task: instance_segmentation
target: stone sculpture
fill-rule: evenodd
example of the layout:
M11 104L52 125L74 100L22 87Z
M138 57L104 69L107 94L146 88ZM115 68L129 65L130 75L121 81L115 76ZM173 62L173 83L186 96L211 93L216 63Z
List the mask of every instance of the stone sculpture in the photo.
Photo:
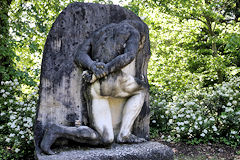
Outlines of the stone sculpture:
M45 45L42 66L40 92L40 97L34 133L36 152L38 155L42 151L47 154L54 154L49 147L60 138L70 139L77 142L95 145L108 145L114 142L121 143L137 143L147 141L149 132L149 109L147 71L147 63L150 56L148 30L147 26L133 13L128 10L118 6L83 3L73 3L68 6L59 16L50 31Z
M143 48L146 36L144 32L145 26L142 22L130 20L126 20L119 23L113 23L103 27L94 32L80 47L76 55L75 61L78 66L85 68L92 72L93 78L89 78L89 75L83 77L87 81L92 83L89 88L90 92L89 99L91 100L89 105L88 111L91 118L93 127L100 135L104 143L112 143L114 139L113 127L118 130L117 137L117 142L121 143L128 142L140 142L145 141L131 134L131 129L136 118L140 112L143 105L148 86L144 81L135 77L135 65L131 65L137 55L139 50ZM125 104L120 106L109 106L112 98L126 98ZM112 124L112 119L116 119L115 124ZM95 82L91 81L96 78ZM114 107L114 109L110 108Z

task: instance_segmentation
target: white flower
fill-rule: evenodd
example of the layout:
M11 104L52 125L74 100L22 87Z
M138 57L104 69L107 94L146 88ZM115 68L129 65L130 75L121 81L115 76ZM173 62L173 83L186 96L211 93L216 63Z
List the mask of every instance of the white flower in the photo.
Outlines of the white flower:
M8 136L10 137L14 137L15 135L16 134L12 133Z
M16 79L14 79L14 82L18 82L18 80Z
M232 103L235 105L237 105L237 101L235 99Z
M5 93L1 96L4 98L8 97L7 96Z
M203 131L206 135L208 132L205 128Z
M196 129L198 129L198 126L196 125L193 127Z
M4 105L7 105L7 102L4 102Z
M192 119L196 119L196 117L193 113L192 115L191 113Z
M206 135L203 133L201 133L200 136L204 137Z
M16 154L17 153L21 150L17 148L15 150Z
M189 121L184 121L185 124L189 124Z
M175 115L174 114L173 119L177 119L177 116Z
M11 99L10 98L9 103L13 103L13 100Z
M32 111L33 112L37 111L36 110L33 106Z
M147 17L145 16L141 16L140 19L143 20Z
M206 119L205 118L204 123L207 123L208 119Z
M231 112L234 111L232 108L228 107L224 110L227 112Z
M228 101L227 106L230 106L233 105L229 102Z
M152 120L152 123L156 123L156 120Z
M191 116L190 115L186 115L186 118L190 118Z
M23 135L24 133L25 132L21 131L18 133Z
M179 114L178 117L180 117L180 118L185 116L183 115L185 114Z
M6 91L3 89L2 88L0 92L3 93Z
M215 125L213 127L212 125L213 131L217 131L217 129Z
M235 115L240 115L240 111L239 111L235 113L237 114Z
M201 115L200 117L199 115L198 120L201 121L202 119Z
M194 131L191 129L189 129L189 133L192 133Z
M27 116L27 121L28 123L32 122L32 118L28 117Z
M176 130L179 131L181 129L178 127L176 127Z
M6 95L10 95L10 93L8 92L6 92Z
M5 112L1 112L0 116L1 115L2 116L6 114Z
M192 112L189 110L186 111L187 115L188 114Z
M6 140L6 142L10 142L11 139L10 138L6 138L5 142Z
M194 102L188 102L183 105L185 106L187 107L188 106L194 105L196 103Z
M16 116L15 115L11 115L10 118L10 120L12 120L16 118Z
M216 120L212 117L208 120L213 121L214 121Z
M231 134L235 135L237 132L235 131L231 131Z
M23 136L22 134L21 138L25 138L24 134Z
M5 83L6 85L10 84L10 81L6 81Z
M1 81L1 85L4 85L4 83L5 82Z
M18 126L14 129L17 131L21 130L20 129L20 127Z
M201 121L199 121L199 123L201 126L203 122Z
M16 126L15 123L12 123L10 127L13 128L17 127Z
M171 118L169 121L169 124L172 124L173 122L173 120Z
M185 127L181 127L181 130L184 131Z

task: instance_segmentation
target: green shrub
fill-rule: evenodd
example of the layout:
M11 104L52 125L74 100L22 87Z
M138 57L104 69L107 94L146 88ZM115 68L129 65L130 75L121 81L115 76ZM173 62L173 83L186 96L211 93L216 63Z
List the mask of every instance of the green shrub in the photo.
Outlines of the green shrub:
M240 126L240 77L234 77L228 82L224 82L213 87L203 88L198 90L194 89L188 90L183 94L173 96L173 93L167 93L155 92L151 88L151 107L153 111L151 119L151 126L163 134L162 138L163 138L169 141L173 140L176 141L186 141L190 143L211 142L222 142L227 144L237 146L240 142L240 138L239 134Z
M16 79L13 81L1 81L0 100L0 111L1 109L0 118L0 131L1 129L0 138L0 144L1 142L0 151L0 159L23 159L32 158L34 149L33 140L33 121L35 117L36 110L37 92L38 88L31 87L18 83L20 82Z

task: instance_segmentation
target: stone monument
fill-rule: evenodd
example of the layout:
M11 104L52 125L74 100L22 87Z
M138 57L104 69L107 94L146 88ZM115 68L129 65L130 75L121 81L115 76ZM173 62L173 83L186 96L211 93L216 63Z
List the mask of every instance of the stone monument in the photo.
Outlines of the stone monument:
M59 155L55 155L51 148L53 144L58 148L62 148L69 145L73 142L95 146L111 147L115 145L118 149L131 147L132 146L118 145L124 143L140 143L146 147L149 139L149 98L147 74L147 66L150 55L150 46L148 28L146 24L140 20L140 18L130 11L117 5L106 5L75 2L66 7L58 17L52 27L47 38L44 50L42 64L39 102L34 130L36 154L37 160L41 158L42 153L49 155L57 156L57 159L61 159ZM150 158L163 157L160 159L173 159L172 150L160 144L150 144L156 148L145 154ZM51 156L46 156L42 159L51 159ZM121 156L116 156L115 159L121 159ZM160 145L164 149L158 149ZM105 156L103 159L110 158Z

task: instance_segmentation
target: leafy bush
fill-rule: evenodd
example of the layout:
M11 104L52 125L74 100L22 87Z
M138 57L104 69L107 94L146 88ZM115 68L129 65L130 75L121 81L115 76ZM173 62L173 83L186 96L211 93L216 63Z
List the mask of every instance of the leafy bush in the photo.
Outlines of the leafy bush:
M18 83L20 82L16 79L13 81L1 81L0 100L0 108L1 112L0 117L0 131L1 129L0 138L0 144L1 142L0 151L0 159L22 159L33 155L34 148L33 141L33 122L35 117L37 96L37 92L38 88L31 87Z
M229 82L225 82L208 88L187 90L184 94L172 96L174 94L162 93L152 89L151 100L152 115L151 122L151 126L164 135L161 137L169 141L173 140L176 141L186 141L191 143L210 142L221 142L235 146L240 144L240 138L239 134L240 126L240 77L233 77Z

